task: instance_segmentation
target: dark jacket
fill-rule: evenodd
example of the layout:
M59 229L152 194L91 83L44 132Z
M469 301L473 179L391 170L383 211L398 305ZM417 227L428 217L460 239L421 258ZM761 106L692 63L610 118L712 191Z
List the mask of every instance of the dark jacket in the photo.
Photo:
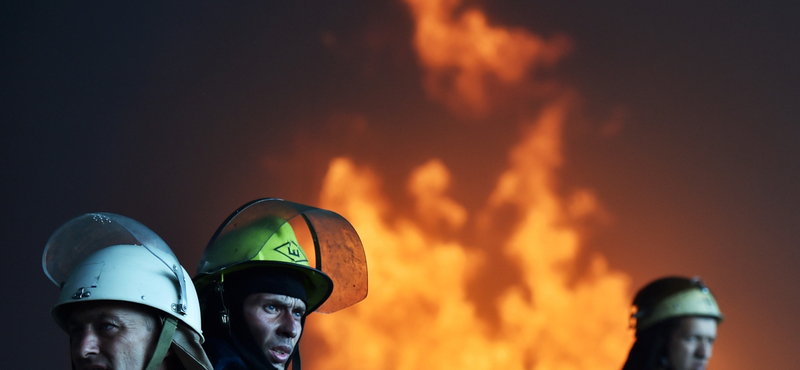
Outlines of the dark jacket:
M213 366L214 370L276 370L273 366L258 356L250 353L244 349L245 347L235 339L231 341L215 336L207 336L203 347L210 361Z
M244 361L234 348L224 340L218 337L207 337L203 347L213 366L214 370L247 370L248 368Z

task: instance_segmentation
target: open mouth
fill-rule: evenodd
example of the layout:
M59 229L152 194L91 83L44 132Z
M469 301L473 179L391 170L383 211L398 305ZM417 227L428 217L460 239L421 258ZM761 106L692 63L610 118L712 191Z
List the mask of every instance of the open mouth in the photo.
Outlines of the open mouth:
M292 349L287 346L275 346L270 349L269 352L272 358L273 362L280 363L284 363L288 360L291 353Z

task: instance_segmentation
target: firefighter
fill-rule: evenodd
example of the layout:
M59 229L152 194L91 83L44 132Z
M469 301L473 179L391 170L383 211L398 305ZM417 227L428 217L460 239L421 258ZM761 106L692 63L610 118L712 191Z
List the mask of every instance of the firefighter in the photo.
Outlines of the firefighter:
M698 277L690 279L683 277L664 277L649 283L636 294L633 303L636 312L631 317L634 322L636 340L631 349L623 370L705 370L712 353L713 345L717 335L717 327L723 318L716 301L710 291Z
M335 212L273 198L251 201L238 209L220 226L204 251L194 281L200 295L204 326L208 340L204 346L216 370L251 369L285 370L290 363L293 370L300 370L299 344L307 315L314 311L330 313L354 304L365 298L367 293L367 275L365 254L359 237L348 221ZM297 227L305 228L312 239L304 250L295 233ZM314 253L316 267L311 267L306 251Z
M46 275L62 290L57 302L51 311L54 320L69 336L70 352L73 369L158 370L212 370L211 365L202 348L201 317L197 295L189 275L163 240L148 228L132 219L111 213L93 213L80 216L61 226L49 239L43 254L43 265Z

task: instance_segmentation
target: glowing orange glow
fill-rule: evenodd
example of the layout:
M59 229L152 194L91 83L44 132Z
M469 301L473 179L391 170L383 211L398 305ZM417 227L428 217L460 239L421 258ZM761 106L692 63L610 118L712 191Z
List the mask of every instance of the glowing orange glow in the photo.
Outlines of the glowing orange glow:
M332 160L322 186L319 206L337 211L353 223L364 243L369 267L369 295L365 301L329 316L312 315L307 326L312 347L303 354L313 369L381 369L414 370L422 368L571 370L576 369L620 369L633 339L627 328L630 278L609 268L602 255L587 256L588 266L580 265L580 220L592 216L606 217L592 191L583 188L565 196L559 196L557 171L562 164L562 129L572 100L558 95L549 99L535 119L518 122L523 131L519 141L510 148L508 162L481 209L470 210L449 195L452 177L445 163L435 158L417 167L410 175L406 188L412 207L397 207L403 200L387 198L382 189L379 174L344 157ZM485 16L477 10L465 10L457 17L453 15L460 2L453 0L429 1L407 0L416 22L415 44L425 70L427 94L451 108L479 117L492 110L487 76L503 84L533 85L528 74L540 64L555 62L568 48L563 41L547 42L522 30L511 30L489 26ZM499 275L512 276L508 281L494 278Z
M450 175L443 163L438 160L432 160L415 171L409 183L409 191L416 199L416 209L421 221L427 222L432 226L438 226L442 224L451 228L460 228L466 220L466 210L456 202L448 198L445 193L449 185Z
M490 76L503 84L510 84L525 79L527 73L541 65L551 65L561 58L570 48L569 42L560 36L549 41L520 29L512 30L490 26L482 12L472 9L464 11L458 16L453 15L460 4L460 0L406 0L416 21L415 45L422 63L427 70L425 85L427 93L433 98L444 103L455 112L467 111L480 116L484 115L492 108L487 91Z
M592 257L588 271L578 274L575 269L580 237L569 223L594 211L596 202L587 191L579 191L579 207L559 198L555 191L555 172L560 162L560 133L565 105L554 105L546 110L537 121L530 124L523 140L512 149L508 168L501 176L486 208L475 215L479 230L497 244L480 245L471 240L449 240L424 228L429 221L444 221L448 227L458 228L465 224L465 209L445 194L449 174L443 163L436 160L417 168L409 183L409 192L417 203L416 214L409 218L392 215L390 202L381 194L379 178L369 169L357 167L350 159L340 158L332 161L323 186L321 206L339 211L355 225L367 249L370 278L370 293L366 300L353 307L329 316L315 317L309 327L333 350L312 354L314 369L416 369L423 367L478 369L615 369L620 367L631 342L631 333L626 331L629 279L623 274L610 271L601 255ZM486 253L505 254L505 266L489 266L488 270L518 267L523 279L504 291L496 303L500 319L494 320L477 315L476 304L468 295L469 284L486 260ZM495 215L510 206L519 214L519 220L506 235L493 233ZM579 212L569 212L570 207L578 207Z

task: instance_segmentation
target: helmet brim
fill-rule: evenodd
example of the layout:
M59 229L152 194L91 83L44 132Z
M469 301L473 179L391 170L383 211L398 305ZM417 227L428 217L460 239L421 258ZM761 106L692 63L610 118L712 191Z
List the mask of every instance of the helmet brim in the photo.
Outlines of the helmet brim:
M286 262L272 261L249 261L234 266L216 274L203 274L196 276L194 283L200 293L215 281L225 281L227 276L234 276L245 271L249 273L258 273L263 271L266 274L285 274L300 277L301 283L305 289L306 297L306 312L311 313L318 309L332 294L334 287L333 281L328 275L321 271L305 266Z

